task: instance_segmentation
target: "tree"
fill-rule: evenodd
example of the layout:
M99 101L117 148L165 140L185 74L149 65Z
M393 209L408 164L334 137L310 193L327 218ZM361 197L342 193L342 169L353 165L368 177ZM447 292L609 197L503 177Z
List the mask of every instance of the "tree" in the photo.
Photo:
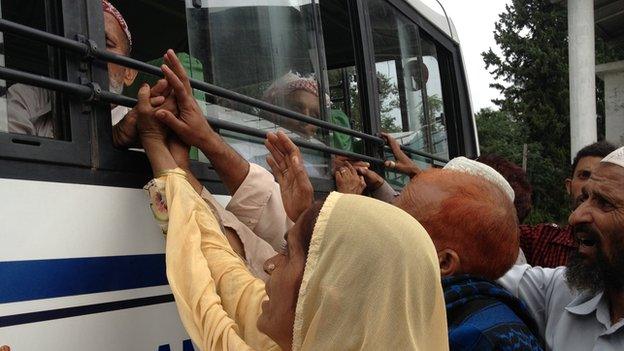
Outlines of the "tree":
M562 223L568 218L567 196L563 189L563 181L570 173L569 84L568 61L567 18L566 6L546 0L512 0L495 24L494 37L502 52L500 56L491 49L482 54L486 67L497 81L492 86L501 92L502 98L493 101L504 115L516 124L523 135L523 142L533 146L531 153L538 152L540 158L529 162L527 172L535 190L534 207L545 219ZM507 121L501 127L492 129L501 131L505 128ZM597 48L605 48L599 42ZM600 51L596 57L604 56Z
M567 207L560 205L552 207L552 199L561 197L565 198L564 188L562 179L556 178L559 176L555 166L552 162L543 156L544 152L540 142L530 141L524 124L514 119L506 112L489 109L482 109L475 116L479 136L481 155L497 154L519 165L522 164L523 147L526 142L528 149L528 162L527 176L534 189L533 198L533 209L525 221L529 223L539 223L552 221L557 218L564 218L567 214Z
M565 5L548 0L512 0L495 24L494 37L503 54L499 55L491 49L482 54L486 67L497 81L490 85L499 90L503 97L494 101L504 118L491 116L492 111L485 111L480 121L479 131L496 133L482 147L506 150L506 138L511 137L506 130L511 122L523 136L514 135L513 139L529 145L530 155L527 172L534 188L534 207L540 218L563 223L568 215L567 196L563 190L563 182L570 172L569 85L567 25L567 10ZM596 38L596 63L607 62L624 58L624 49L609 48L600 38ZM597 83L598 120L604 121L604 110L602 86ZM492 123L502 123L495 128ZM530 157L539 156L536 160ZM521 148L522 144L514 144Z

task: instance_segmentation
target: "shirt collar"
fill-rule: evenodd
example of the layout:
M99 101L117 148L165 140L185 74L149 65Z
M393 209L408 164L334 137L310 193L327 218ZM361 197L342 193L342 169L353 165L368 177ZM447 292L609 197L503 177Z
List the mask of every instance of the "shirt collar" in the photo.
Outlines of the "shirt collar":
M600 292L588 300L586 299L592 295L586 293L580 295L571 302L565 309L571 313L580 316L584 316L595 313L596 320L602 324L606 328L602 335L608 335L613 333L620 329L624 326L624 319L623 319L612 325L610 317L609 305L604 296L603 292Z
M587 315L592 313L597 310L599 304L602 302L603 292L599 292L588 300L591 295L587 293L581 294L573 300L568 304L565 309L569 312L576 315Z

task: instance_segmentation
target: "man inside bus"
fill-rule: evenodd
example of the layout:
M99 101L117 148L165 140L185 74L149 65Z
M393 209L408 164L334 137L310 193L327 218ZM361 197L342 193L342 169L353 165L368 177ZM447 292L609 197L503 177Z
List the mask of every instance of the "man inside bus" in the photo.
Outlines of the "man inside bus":
M52 92L45 89L21 84L14 84L7 91L7 107L9 132L51 138L55 138L54 123L52 113L53 97ZM127 24L120 12L110 3L106 0L102 0L104 17L105 37L107 50L123 56L129 56L132 48L132 37ZM129 146L136 138L135 113L122 106L111 105L111 113L113 128L113 139L116 146ZM125 87L131 85L137 74L136 70L113 64L108 62L109 82L109 90L120 95Z
M293 72L288 72L270 85L263 94L263 100L277 106L281 106L291 110L316 119L321 119L321 113L318 82L312 77L305 77ZM294 132L305 138L311 138L317 135L319 129L317 126L285 117L280 116L274 113L267 112L260 116L275 123L290 131ZM352 137L341 133L333 132L330 142L331 146L342 150L353 151ZM330 109L330 115L329 122L336 125L349 128L350 124L348 116L340 110ZM331 105L330 98L327 94L326 99L327 106Z
M521 344L522 351L540 349L538 339L532 335L531 319L519 301L491 281L501 276L513 265L518 251L517 222L511 198L493 183L468 173L448 170L428 170L417 177L397 200L400 207L417 219L428 229L437 249L444 280L448 286L447 307L456 320L451 320L451 344L458 349L471 343L478 345L476 349L501 346L508 342ZM307 176L301 167L295 167L290 163L300 159L299 149L284 134L270 135L271 141L266 143L272 154L281 157L269 157L268 162L281 186L277 185L269 173L249 164L229 147L210 127L192 98L190 86L181 65L176 69L177 62L173 51L168 51L165 61L185 83L188 97L187 102L178 101L179 117L168 111L160 111L155 115L187 144L197 146L218 164L213 165L234 197L227 207L235 212L237 207L244 210L255 226L276 227L274 223L280 223L283 229L288 229L296 218L312 203L313 193L310 183L298 180ZM487 321L489 328L480 328L466 315ZM473 218L478 216L481 220L468 223L466 216ZM275 201L281 191L283 202ZM484 299L493 312L483 306ZM489 250L496 250L498 255L491 255ZM513 334L513 338L505 338L506 333ZM273 200L273 207L265 206Z
M570 258L566 267L547 268L516 265L498 281L525 302L536 321L549 349L554 350L624 350L624 272L624 146L602 159L593 169L588 181L582 186L580 202L569 219L578 248Z

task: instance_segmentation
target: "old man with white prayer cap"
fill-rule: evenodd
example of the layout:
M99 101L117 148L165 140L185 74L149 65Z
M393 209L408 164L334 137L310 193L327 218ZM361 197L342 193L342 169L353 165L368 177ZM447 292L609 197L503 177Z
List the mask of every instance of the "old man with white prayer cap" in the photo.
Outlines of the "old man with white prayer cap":
M579 244L578 250L570 259L567 266L550 269L525 265L516 266L498 281L514 294L524 300L537 323L549 350L624 350L624 146L604 158L594 170L589 180L582 188L582 202L571 215L569 221L574 228L574 235Z

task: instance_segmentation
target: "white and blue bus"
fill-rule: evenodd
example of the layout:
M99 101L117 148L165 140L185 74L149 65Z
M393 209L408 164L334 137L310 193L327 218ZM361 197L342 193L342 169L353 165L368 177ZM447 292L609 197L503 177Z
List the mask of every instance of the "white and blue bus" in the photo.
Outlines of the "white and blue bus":
M130 58L107 53L101 0L0 0L0 345L8 345L13 350L194 350L181 324L165 274L164 239L151 214L142 186L151 178L147 160L141 149L115 148L112 138L111 103L131 107L138 83L154 81L159 59L168 47L185 56L196 97L213 126L248 160L262 164L266 153L261 138L268 130L288 129L286 121L317 125L319 133L305 138L289 130L304 153L311 178L319 197L335 188L330 172L332 154L364 159L380 170L383 159L392 155L377 133L388 132L395 136L414 160L424 166L440 166L454 156L477 157L478 144L458 37L451 21L440 11L415 0L111 0L128 23L134 41ZM17 84L44 89L52 135L22 134L11 131L11 88ZM267 87L289 72L314 77L319 86L319 115L310 117L287 105L272 105L263 100ZM196 151L191 154L193 173L225 204L228 200L227 191L205 157ZM139 70L137 80L120 95L108 92L108 61ZM406 180L401 175L385 171L386 178L399 188Z

